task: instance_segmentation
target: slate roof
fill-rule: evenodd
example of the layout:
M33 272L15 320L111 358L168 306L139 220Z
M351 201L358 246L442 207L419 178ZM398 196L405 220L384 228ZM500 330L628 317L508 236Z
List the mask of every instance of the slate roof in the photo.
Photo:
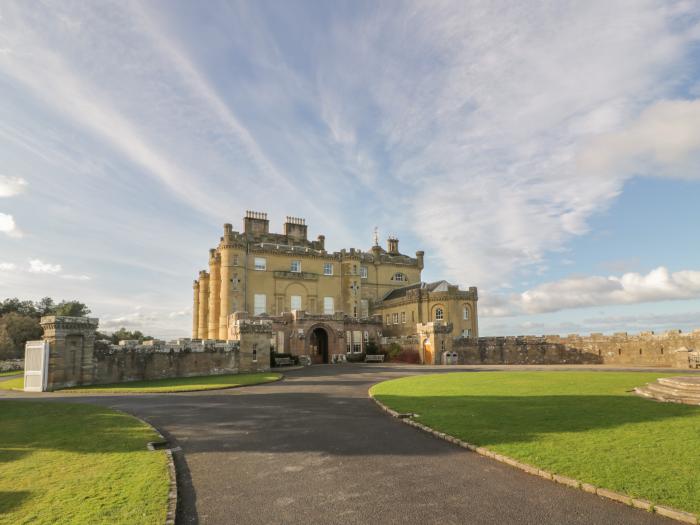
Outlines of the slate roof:
M390 291L383 297L383 301L391 300L405 297L409 290L424 289L430 292L442 292L447 291L449 284L446 280L442 280L430 283L422 282L401 287Z

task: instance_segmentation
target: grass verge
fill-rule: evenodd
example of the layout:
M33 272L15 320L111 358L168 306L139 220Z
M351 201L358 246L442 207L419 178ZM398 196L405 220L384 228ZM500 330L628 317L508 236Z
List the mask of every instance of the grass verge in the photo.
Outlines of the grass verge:
M135 381L123 383L75 387L62 390L60 392L78 392L82 393L95 392L118 393L164 393L222 389L261 384L276 381L282 378L282 374L267 372L265 373L239 374L163 379L147 381Z
M17 378L0 381L0 390L22 390L24 386L24 377L19 377Z
M157 439L157 434L148 426L134 417L105 408L91 405L16 401L0 401L0 525L69 523L76 524L108 523L113 524L161 524L165 521L169 484L165 451L147 451L146 443Z
M417 413L420 422L445 433L557 474L691 512L700 513L700 456L697 452L697 441L700 434L700 407L660 403L637 397L629 392L632 388L670 374L627 372L474 372L428 375L397 379L373 386L371 392L377 399L396 411Z

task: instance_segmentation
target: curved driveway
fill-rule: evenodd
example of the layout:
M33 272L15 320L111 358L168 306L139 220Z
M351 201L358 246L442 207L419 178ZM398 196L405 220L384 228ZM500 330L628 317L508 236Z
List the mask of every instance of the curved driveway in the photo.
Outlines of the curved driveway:
M240 389L183 394L130 396L70 397L72 401L88 401L112 406L140 416L158 427L176 448L179 487L178 524L353 524L358 523L435 524L643 524L675 522L538 478L437 439L387 416L366 395L370 385L381 380L410 374L448 370L441 368L377 365L326 365L288 372L285 381Z

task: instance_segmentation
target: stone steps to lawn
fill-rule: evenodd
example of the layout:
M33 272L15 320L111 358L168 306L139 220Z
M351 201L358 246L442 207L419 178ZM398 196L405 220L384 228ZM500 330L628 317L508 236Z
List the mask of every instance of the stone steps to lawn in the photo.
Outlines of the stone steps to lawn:
M675 377L671 378L660 378L654 383L650 383L634 389L635 393L641 396L664 402L670 402L696 405L700 405L700 377Z

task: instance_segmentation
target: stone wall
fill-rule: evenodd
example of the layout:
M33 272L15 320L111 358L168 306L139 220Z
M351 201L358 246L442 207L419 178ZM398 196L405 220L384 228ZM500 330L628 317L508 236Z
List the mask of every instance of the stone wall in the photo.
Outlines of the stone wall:
M81 385L115 383L129 381L267 371L270 367L270 344L271 332L269 326L242 320L237 328L238 339L226 341L184 339L168 342L157 340L140 343L136 341L123 341L117 346L104 341L95 341L95 332L99 322L96 318L51 316L42 318L41 324L44 329L44 339L49 341L48 390Z
M457 355L459 364L600 364L688 368L700 351L700 329L689 333L671 331L660 334L649 332L631 335L626 333L620 333L612 335L592 334L588 336L572 335L564 337L549 335L543 336L489 337L475 339L465 338L457 338L452 341L452 349Z

